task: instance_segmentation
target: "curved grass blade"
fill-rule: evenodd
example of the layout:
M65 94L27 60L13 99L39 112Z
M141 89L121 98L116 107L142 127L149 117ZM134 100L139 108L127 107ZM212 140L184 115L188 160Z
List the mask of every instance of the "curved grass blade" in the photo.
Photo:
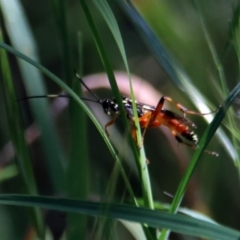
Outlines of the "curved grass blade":
M88 196L89 192L89 178L90 180L89 172L90 174L89 167L88 145L87 126L87 118L84 112L75 101L70 101L69 107L70 127L71 138L70 149L70 154L69 163L67 168L66 179L66 190L68 198L86 200ZM73 213L68 213L67 218L67 230L66 232L68 240L82 239L86 239L87 227L87 221L86 216L82 215L78 215ZM81 88L79 88L79 80L74 77L71 85L73 90L77 95L81 96L82 94ZM79 47L78 55L79 57L79 63L82 63L82 39L78 33L77 43ZM82 72L84 69L78 69L78 72Z
M70 144L69 159L66 174L66 184L65 182L67 196L74 199L86 199L88 195L89 187L88 181L89 177L88 155L86 119L85 114L75 101L69 101L69 112ZM67 10L65 0L51 0L52 5L55 15L56 24L62 47L62 59L64 74L64 78L67 84L72 87L73 91L80 96L81 94L79 86L79 81L74 77L73 79L73 71L69 32L68 32L66 12ZM86 217L82 215L78 215L70 213L67 216L67 227L66 234L68 240L75 239L86 239ZM76 40L79 46L83 43L79 36ZM81 58L82 52L81 50L78 52L81 64L83 59ZM83 72L81 68L79 72Z
M130 19L134 24L140 35L146 43L149 48L156 58L161 64L174 82L179 88L185 91L185 94L188 94L190 98L200 112L209 112L211 111L206 104L204 100L205 98L200 93L192 84L190 79L164 46L154 33L153 31L137 11L132 4L128 1L119 0L124 10L127 14ZM221 128L217 133L217 135L223 146L228 153L231 158L235 161L238 159L233 146L229 139ZM209 122L213 119L209 114L203 117Z
M134 195L133 191L126 175L119 158L107 136L105 132L102 128L102 127L89 109L79 97L76 93L71 90L64 82L44 67L38 63L31 59L25 55L17 51L8 45L4 43L0 42L0 48L3 48L9 52L22 59L29 63L38 69L42 72L62 88L70 96L77 102L93 122L101 135L114 159L116 160L116 162L119 166L119 168L127 189L132 199L137 206L137 202Z
M135 100L132 84L130 76L129 66L128 66L126 54L123 42L119 28L116 20L106 0L94 0L93 1L98 8L109 27L110 31L111 31L116 42L120 52L126 69L128 74L129 82L130 87L131 97L133 100L133 106L135 122L135 126L137 126L138 132L138 141L139 147L141 144L141 132L139 124L137 115ZM141 174L142 178L143 190L143 195L145 203L145 207L148 207L152 209L154 208L152 196L151 187L149 176L149 174L146 167L146 158L144 150L144 148L140 148L140 163L138 163L139 170Z
M180 205L188 184L191 177L204 150L212 138L214 134L222 122L224 117L225 117L227 111L239 93L240 91L240 83L238 83L232 91L219 109L218 112L211 123L207 128L204 133L199 143L199 147L195 152L187 170L182 178L174 198L169 211L171 213L175 213L177 212ZM159 239L167 239L169 233L168 230L163 230L161 235Z
M87 6L84 0L80 0L83 9L87 18L90 27L94 36L95 41L104 66L109 78L113 93L116 98L119 105L122 119L126 130L127 130L128 136L130 142L131 148L135 157L136 163L138 167L139 172L141 176L142 183L143 195L145 206L153 209L153 201L152 197L150 181L149 176L146 165L146 159L145 152L142 146L140 150L140 155L130 133L129 125L126 116L122 101L114 75L113 71L108 59L104 48L91 15ZM120 32L113 14L108 4L105 0L101 0L99 1L93 1L98 8L108 25L116 41L118 47L122 56L128 74L130 86L131 96L133 100L133 108L135 120L135 125L137 128L137 138L139 147L142 144L140 127L138 120L135 100L133 93L132 83L131 82L129 69L123 43ZM144 230L148 231L147 229Z
M179 78L178 73L176 70L177 63L176 63L171 55L166 49L162 42L157 37L149 26L140 15L134 7L130 1L120 0L119 1L122 7L131 21L132 21L140 35L148 47L152 52L156 58L157 59L174 82L176 86L177 86L183 90L184 88Z
M223 66L215 48L207 28L204 17L202 11L201 4L197 1L193 0L194 5L197 10L197 14L199 18L203 31L204 35L210 51L218 73L218 78L220 83L221 89L221 95L223 95L223 97L226 97L228 93L228 88ZM229 126L230 131L233 131L237 128L233 127L235 126L234 121L234 114L233 110L230 109L230 111L227 117L227 121ZM231 137L232 136L231 142L233 143L234 147L234 149L236 149L238 145L236 137L232 133ZM239 162L239 158L238 151L235 151L236 157L237 158ZM236 10L235 14L239 14L239 11L237 7L237 11ZM235 23L236 19L235 21L236 16L235 15L233 20ZM236 24L235 27L237 27Z
M121 114L123 115L123 121L124 125L128 131L129 132L130 130L128 124L127 119L124 113L124 108L122 102L121 96L119 91L111 65L109 61L105 50L95 24L93 20L92 16L86 3L85 0L80 0L80 3L84 12L91 30L93 35L96 46L102 61L103 65L108 76L111 87L114 94L119 105Z
M54 125L51 120L48 108L47 100L44 99L40 101L30 101L30 106L42 135L41 139L47 159L46 163L50 172L49 173L54 188L57 193L62 193L64 185L64 177L65 157L57 137L57 135L54 129ZM17 0L1 0L0 2L3 13L5 25L12 44L17 50L24 52L31 58L38 60L38 56L34 39L30 27L23 9L20 2ZM44 95L46 91L45 90L44 82L41 76L37 70L29 65L25 62L18 59L19 66L27 92L29 96L38 95Z
M107 55L96 27L88 7L85 1L86 0L80 0L80 2L86 17L91 30L93 34L96 45L100 56L104 67L109 79L110 84L115 97L119 106L120 111L122 120L127 133L129 142L130 142L131 148L133 151L134 156L137 163L139 160L139 151L138 151L130 133L130 129L123 104L122 105L122 100L115 78L111 65L107 57Z
M111 65L107 57L107 55L96 27L88 7L85 1L86 0L80 0L80 2L86 17L91 30L93 34L96 45L103 64L103 65L108 76L109 81L111 86L111 88L118 103L123 122L125 128L127 133L128 133L128 137L130 144L132 150L137 163L139 162L139 153L134 142L130 133L130 128L128 122L122 102L122 100L115 78Z
M37 188L32 167L30 155L28 149L28 147L26 143L22 125L20 112L19 107L15 100L16 98L15 90L10 71L9 63L6 52L2 48L0 51L0 66L2 74L2 79L1 84L3 92L6 109L7 116L8 120L8 126L10 133L11 138L17 157L17 161L19 169L19 175L22 182L23 187L26 192L30 194L37 194ZM43 239L44 233L44 228L43 219L41 214L40 209L35 208L30 211L31 216L36 228L37 235ZM0 40L2 40L2 34L0 28Z
M84 214L92 216L98 216L131 221L148 224L150 227L159 228L165 227L170 228L175 232L192 236L225 240L238 240L240 237L240 232L223 226L191 218L192 217L176 214L171 214L166 212L153 210L126 205L118 204L100 203L85 201L81 201L69 199L59 199L46 197L42 197L18 195L0 195L0 204L23 206L39 207L61 211L71 212Z

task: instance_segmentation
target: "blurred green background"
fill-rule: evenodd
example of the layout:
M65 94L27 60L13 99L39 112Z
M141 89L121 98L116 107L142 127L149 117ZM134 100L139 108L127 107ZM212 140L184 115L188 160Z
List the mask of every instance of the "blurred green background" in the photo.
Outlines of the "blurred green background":
M132 2L155 33L192 81L188 84L194 86L202 95L203 99L215 110L223 101L226 97L220 83L217 69L200 23L199 14L192 1L181 0L177 1L167 0L156 1L152 0L145 1L137 0ZM210 155L204 154L193 176L184 199L182 206L202 212L219 223L236 229L240 229L239 158L233 159L218 137L214 137L207 149L216 151L221 155L217 158ZM142 87L146 80L159 94L159 98L163 95L169 96L189 109L197 111L188 89L180 89L176 83L169 76L156 58L153 52L149 50L139 33L122 6L120 1L108 1L117 20L123 39L131 73L140 77L140 83L135 92L137 97L147 90ZM170 203L184 172L193 154L194 150L186 146L178 144L168 129L148 129L144 142L146 154L150 162L148 166L151 180L154 201L164 203ZM62 79L69 83L64 66L64 57L61 35L57 29L60 23L56 21L54 1L22 0L21 4L33 34L41 64ZM234 47L231 44L223 54L223 50L230 38L230 26L238 1L201 1L202 14L214 47L222 63L227 82L226 94L239 82L239 64ZM53 118L57 141L61 150L63 171L65 177L57 190L54 185L44 149L39 137L29 146L31 159L39 194L55 196L66 196L67 177L66 173L72 146L71 131L78 125L73 125L69 117L71 109L62 107L61 102L57 105L61 109L59 114ZM81 66L83 76L105 72L103 67L87 22L81 7L78 1L71 0L65 3L65 8L70 49L72 74ZM86 182L88 187L86 199L99 200L105 197L105 193L114 166L114 162L102 138L90 120L86 117L86 135L81 136L86 140L87 179L75 174L76 181ZM2 193L19 193L23 191L15 167L15 158L4 152L4 148L10 139L2 94L0 94L0 110L2 114L0 119L1 175L6 171L7 167L13 166L12 172L2 179L0 187ZM1 239L23 239L29 229L29 217L26 209L2 206L0 212L0 231ZM124 65L112 36L105 22L90 0L88 4L109 58L113 69L117 71L125 71ZM47 211L44 214L47 223L56 239L60 237L64 229L66 221L64 214ZM15 57L10 56L11 70L14 80L17 98L20 99L28 95ZM141 198L141 189L139 185L139 179L132 160L125 159L124 166L137 197ZM34 118L29 107L29 101L43 101L43 98L25 101L17 102L20 106L25 129L35 122ZM116 141L116 147L120 154L126 151L121 143L125 139L123 127L120 120L109 129L116 129L119 134L109 136ZM239 140L229 127L227 119L222 126L231 143L237 157L239 150ZM116 190L112 201L119 202L127 190L120 176L116 182ZM208 123L203 118L195 116L188 116L198 127L195 131L200 138ZM235 131L239 131L239 98L233 104L231 117L235 124ZM44 76L47 94L57 94L62 90L54 83ZM95 113L98 119L105 125L109 119L105 117L100 106L93 103L89 106ZM113 98L110 88L100 88L94 91L101 98ZM127 233L119 225L118 229L119 239L133 239L131 235ZM11 44L3 14L1 18L7 43ZM80 31L81 36L82 54L79 64L79 40L77 35ZM89 218L89 233L93 228L93 218ZM171 239L186 239L181 236L173 235ZM80 118L85 119L86 115L82 114ZM78 167L81 166L81 154ZM38 89L33 93L38 95ZM174 110L174 105L169 107Z

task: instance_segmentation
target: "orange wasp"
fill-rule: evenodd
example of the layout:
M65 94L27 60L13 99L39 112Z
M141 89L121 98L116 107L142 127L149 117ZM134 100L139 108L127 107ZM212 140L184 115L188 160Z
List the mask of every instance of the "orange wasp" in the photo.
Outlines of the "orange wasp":
M138 117L139 124L143 130L143 138L147 128L155 128L163 125L169 128L171 132L178 142L186 145L195 149L199 148L198 147L198 137L190 127L196 128L196 125L188 119L186 118L186 114L189 114L201 116L217 113L217 110L209 113L201 113L189 110L180 104L173 101L170 97L162 96L159 101L156 107L152 106L142 103L135 101L136 105ZM88 87L78 75L77 76L81 83L87 90L96 100L82 98L83 100L92 101L101 104L104 112L113 117L105 126L105 133L109 136L107 128L113 124L120 115L119 107L114 97L112 100L108 99L101 99L96 96ZM122 96L122 102L124 106L126 113L128 119L130 120L132 128L132 136L136 141L136 129L134 123L134 117L132 105L132 100L126 96ZM163 108L164 103L165 101L172 102L182 113L183 111L183 116L178 115L178 114L171 111ZM217 153L206 150L207 153L214 155L219 155Z
M159 101L156 107L152 106L142 103L136 101L135 103L137 109L138 119L140 126L143 130L142 136L144 137L147 128L155 128L163 125L169 128L172 134L179 143L182 143L194 149L198 149L198 137L191 128L196 128L196 125L188 119L186 118L186 114L189 114L201 116L217 113L217 110L209 113L201 113L189 110L180 104L173 101L170 97L162 96ZM81 83L86 89L95 99L80 98L83 100L99 103L102 107L104 112L113 117L105 126L105 133L109 136L107 128L113 124L120 116L120 112L118 104L115 98L111 99L101 99L91 91L77 73L77 77ZM122 102L124 106L126 112L127 118L130 120L131 126L132 135L135 141L136 139L136 128L134 124L134 117L132 105L132 100L126 96L122 96ZM169 110L163 108L164 102L167 101L173 103L182 113L183 111L183 116ZM27 97L22 99L49 97L64 97L71 98L67 95L48 95L46 96L37 96ZM212 155L218 156L217 153L206 150L204 151Z

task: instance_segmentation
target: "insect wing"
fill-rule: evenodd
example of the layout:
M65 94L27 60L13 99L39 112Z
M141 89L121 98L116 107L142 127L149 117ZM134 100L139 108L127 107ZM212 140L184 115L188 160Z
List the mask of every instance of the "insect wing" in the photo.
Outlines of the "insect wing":
M193 122L186 118L181 116L180 115L169 110L163 109L160 111L162 112L168 116L173 119L175 119L182 123L183 124L187 125L191 127L196 128L196 126Z
M155 107L141 103L136 101L136 105L138 117L142 117L145 114L150 111L154 111L155 109ZM123 100L124 106L126 111L129 118L133 119L134 116L132 104L132 100L126 97Z

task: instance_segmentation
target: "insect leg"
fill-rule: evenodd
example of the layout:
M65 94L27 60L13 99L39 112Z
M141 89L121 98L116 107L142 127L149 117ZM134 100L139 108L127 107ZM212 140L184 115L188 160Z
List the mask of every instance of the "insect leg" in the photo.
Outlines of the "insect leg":
M142 145L144 141L144 137L146 133L146 131L152 118L152 112L147 112L147 113L143 115L143 116L139 118L139 122L142 129L143 129L142 134Z
M116 122L117 117L116 117L112 119L105 125L105 132L108 137L109 137L109 132L108 132L107 128L113 124L114 124L115 120Z
M139 119L140 125L143 129L142 136L142 142L144 141L144 137L146 132L146 128L147 129L152 118L152 112L149 112L147 113L141 117Z
M160 99L159 104L160 102L162 103L161 108L164 102L164 100L168 100L166 101L170 102L176 106L176 108L177 108L182 112L183 112L185 118L186 116L186 114L190 114L195 115L202 116L216 113L218 110L218 109L214 111L207 113L202 113L194 111L189 110L185 107L182 105L178 103L173 100L172 99L172 98L165 96L164 96Z
M161 110L162 110L165 99L165 96L164 96L162 97L161 97L157 105L155 111L154 109L152 116L152 118L154 121L156 117Z
M135 125L132 125L131 128L131 133L133 140L134 138L135 143L137 143L137 136L136 129Z
M142 145L144 140L144 136L146 132L146 130L149 125L150 120L151 118L152 112L149 112L140 117L138 119L140 126L143 129L142 134L142 141L141 145L138 146L140 149ZM132 126L131 127L131 133L133 138L136 143L137 143L137 140L136 127L134 123L134 119L133 118L129 118L131 119Z

